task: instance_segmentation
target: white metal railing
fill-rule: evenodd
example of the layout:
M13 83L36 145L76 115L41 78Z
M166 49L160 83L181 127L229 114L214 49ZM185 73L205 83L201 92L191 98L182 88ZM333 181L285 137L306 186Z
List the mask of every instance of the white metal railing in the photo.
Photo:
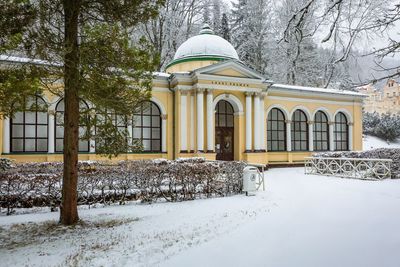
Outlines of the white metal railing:
M322 157L305 157L305 174L315 174L320 175L335 176L347 178L368 179L374 180L375 179L380 179L391 178L391 167L392 159L380 159L358 158L344 158Z

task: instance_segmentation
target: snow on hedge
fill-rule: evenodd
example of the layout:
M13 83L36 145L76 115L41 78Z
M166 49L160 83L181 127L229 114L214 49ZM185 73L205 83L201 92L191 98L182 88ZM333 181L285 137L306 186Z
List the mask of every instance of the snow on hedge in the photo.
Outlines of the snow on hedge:
M115 203L123 204L127 201L138 200L145 202L151 202L161 199L172 202L237 194L241 192L242 184L242 175L245 162L211 162L201 158L192 158L173 161L163 159L134 161L121 161L117 163L89 161L79 162L78 201L80 205L92 205L96 203L110 204ZM59 206L61 199L62 175L63 163L34 163L12 164L7 160L2 160L0 166L3 170L0 174L0 207L5 208L7 214L11 214L15 208L50 207L53 211Z

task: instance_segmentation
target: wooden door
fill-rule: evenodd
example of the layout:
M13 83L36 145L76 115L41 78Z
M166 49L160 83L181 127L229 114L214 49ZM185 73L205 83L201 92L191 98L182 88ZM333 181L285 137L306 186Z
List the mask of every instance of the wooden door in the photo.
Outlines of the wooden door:
M215 142L216 146L216 158L217 160L230 161L234 160L234 128L232 127L217 127L216 130L216 138Z

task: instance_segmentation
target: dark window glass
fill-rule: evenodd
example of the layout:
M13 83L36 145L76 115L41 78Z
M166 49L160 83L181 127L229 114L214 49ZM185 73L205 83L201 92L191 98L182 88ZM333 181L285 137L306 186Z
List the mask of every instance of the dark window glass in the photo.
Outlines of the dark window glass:
M228 102L224 100L220 100L217 105L216 107L215 122L215 127L234 127L234 114L232 105Z
M48 152L48 113L43 110L47 106L44 100L38 96L33 96L25 99L25 106L24 111L16 113L14 117L11 120L10 134L11 138L11 152Z
M149 101L147 101L142 103L137 113L134 114L133 119L133 140L140 141L143 147L143 151L148 152L161 152L161 140L162 132L161 125L162 123L161 118L161 114L160 110L156 104Z
M295 151L307 151L308 149L308 129L307 118L304 112L300 110L296 110L293 115L292 117L291 128L291 138L292 150Z
M57 103L57 105L55 111L55 151L58 152L63 152L64 129L64 124L65 104L63 99ZM79 140L79 152L89 152L89 141L87 140ZM82 99L80 102L80 109L81 111L89 109L88 105ZM79 134L81 138L85 133L86 129L85 125L80 125L79 130Z
M348 140L348 122L346 116L341 112L340 112L335 116L334 135L334 143L335 147L334 147L336 151L346 151L349 149Z
M285 117L282 111L277 108L274 108L269 111L267 122L267 143L268 151L286 151L286 126Z
M324 112L320 111L318 111L315 115L314 120L313 135L314 141L313 139L314 149L316 151L324 151L329 150L329 133L328 118Z

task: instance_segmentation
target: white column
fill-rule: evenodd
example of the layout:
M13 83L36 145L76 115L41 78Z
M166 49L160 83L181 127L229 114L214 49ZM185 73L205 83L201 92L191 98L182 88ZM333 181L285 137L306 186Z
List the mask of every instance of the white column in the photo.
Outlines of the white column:
M183 91L181 91L181 102L180 109L181 107L180 118L180 133L181 137L180 144L181 148L179 149L182 151L187 152L187 128L188 130L187 123L187 92Z
M349 150L352 151L353 149L353 123L348 123L348 127L349 133L348 132L349 137L348 135L349 141L348 139Z
M4 117L3 120L3 154L10 153L10 120L8 117Z
M195 103L194 98L194 92L192 92L190 96L190 150L193 151L195 150L195 131L194 133L195 128L194 103Z
M308 139L309 137L309 151L314 151L314 147L313 146L314 142L312 141L314 141L313 128L314 123L313 121L309 121L308 124L308 128L309 134Z
M49 116L48 117L48 153L54 153L55 151L55 112L52 110L48 112Z
M266 137L265 139L266 134L265 123L266 125L265 111L265 107L264 109L265 104L264 99L264 95L260 95L260 104L259 108L260 118L259 122L260 124L260 148L262 151L266 151Z
M214 152L214 127L213 123L214 119L213 98L213 94L212 90L208 90L207 93L206 101L207 109L207 152L211 152L210 153Z
M254 98L254 150L257 151L261 150L261 143L260 141L261 137L260 133L261 135L260 114L260 97L257 95L255 95Z
M129 118L128 119L127 125L128 137L128 146L131 147L133 144L133 126L132 117L131 117ZM132 152L130 148L129 150L127 151Z
M167 115L163 114L162 116L161 114L162 123L161 127L162 126L161 130L162 132L162 136L161 145L162 153L166 153L167 151Z
M197 92L197 148L198 152L203 152L204 148L204 94L204 90L200 89Z
M334 151L335 150L334 145L334 122L329 122L329 145L330 151Z
M96 151L96 142L94 138L94 137L96 134L95 127L93 126L91 130L90 128L91 134L92 132L92 137L89 141L89 152L91 153L95 153ZM91 114L92 118L96 116L96 113L94 112Z
M254 93L247 92L246 95L246 151L252 151L252 107L252 96Z
M287 141L286 145L287 147L287 151L292 151L291 142L291 122L292 121L288 120L286 122L286 137Z

